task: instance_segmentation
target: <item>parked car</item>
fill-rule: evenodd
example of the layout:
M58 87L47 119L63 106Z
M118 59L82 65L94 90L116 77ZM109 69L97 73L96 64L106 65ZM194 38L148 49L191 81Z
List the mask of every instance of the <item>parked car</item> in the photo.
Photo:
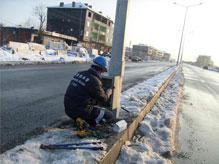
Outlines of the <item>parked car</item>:
M68 49L67 54L68 56L77 57L79 56L78 52L69 50Z
M140 57L136 56L135 56L131 58L131 61L136 62L141 62L142 60Z
M106 52L99 55L101 55L102 56L111 58L111 52Z
M56 51L52 49L46 49L46 55L53 56L57 56L58 55Z
M60 57L59 61L63 63L64 61L65 63L65 59L62 57Z
M203 66L203 69L207 69L208 71L208 66Z
M14 50L13 49L6 46L2 46L4 47L1 47L1 49L8 52L12 54L14 54Z

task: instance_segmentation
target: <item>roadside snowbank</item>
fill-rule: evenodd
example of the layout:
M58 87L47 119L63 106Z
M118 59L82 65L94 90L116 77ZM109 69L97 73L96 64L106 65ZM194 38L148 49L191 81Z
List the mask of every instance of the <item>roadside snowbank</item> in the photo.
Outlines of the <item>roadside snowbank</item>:
M137 116L140 111L141 111L143 107L147 105L147 104L159 89L162 85L177 68L177 67L174 66L160 73L149 79L142 82L123 92L121 98L121 103L122 107L126 109L126 110L130 112L128 114L126 111L122 110L120 115L122 119L123 118Z
M104 151L80 150L54 150L52 151L39 149L40 144L54 144L56 143L61 144L72 143L87 142L91 142L100 141L92 138L87 139L83 139L83 140L76 137L73 133L73 129L53 129L48 132L43 134L36 138L27 141L24 145L18 146L0 156L0 160L4 163L10 164L13 163L31 164L38 163L46 163L51 164L51 163L55 164L64 163L94 163L94 162L99 160L99 156L100 157L106 152ZM103 146L106 150L106 144L99 144L99 146Z
M34 61L38 62L41 61L45 61L43 60L44 56L36 53L34 52L29 51L31 52L21 53L17 53L13 55L17 57L18 57L19 61ZM14 61L16 61L15 59Z
M151 146L146 144L138 143L133 144L129 143L127 143L127 145L123 147L120 153L119 160L117 160L116 164L122 164L127 163L127 164L131 163L136 164L144 164L142 163L151 164L161 164L165 163L165 161L161 156L154 152Z
M177 74L165 90L161 95L156 104L152 109L150 113L146 115L143 121L141 122L136 134L131 142L127 142L123 147L120 154L118 161L117 159L117 164L128 163L172 163L167 158L171 156L175 149L174 144L175 131L177 118L177 113L178 113L177 109L179 97L180 85L182 85L183 79L181 72L178 72Z
M0 48L0 61L21 61L17 55L13 54L10 53Z
M78 138L74 133L74 129L60 129L56 128L58 129L53 129L33 139L29 140L24 144L16 147L0 155L0 160L4 163L94 163L104 155L106 151L75 150L65 150L47 151L39 149L39 144L56 144L77 142L88 141L97 141L97 139L92 138L82 139ZM146 118L141 124L142 133L146 134L145 139L149 144L140 144L134 147L129 145L123 147L118 163L119 162L127 163L129 161L134 161L135 164L137 160L138 161L142 162L147 161L161 161L165 161L155 150L155 146L163 146L164 149L167 149L166 142L161 140L158 136L163 136L164 140L167 135L166 131L160 128L157 132L153 128L159 128L159 125L164 121L159 119L164 115L170 116L175 115L174 111L170 112L164 110L157 107L157 111L152 110L152 113L157 113L161 115L154 117L150 116L148 122ZM135 115L139 112L158 90L165 80L178 68L172 67L161 73L133 87L122 93L121 102L126 109L130 111L128 114ZM158 139L154 141L147 138L146 137L149 131L145 129L149 129L151 132L151 136L154 136ZM127 112L121 110L122 117L127 116ZM169 108L169 105L166 106L163 101L163 107ZM149 123L155 125L146 127ZM108 146L105 144L101 144L106 148ZM177 80L173 83L177 86ZM162 99L169 98L168 96ZM103 142L105 140L100 140ZM169 100L165 102L169 102Z
M87 62L91 61L91 59L88 54L82 57L72 56L68 55L67 53L65 54L57 55L55 51L54 50L50 50L42 51L41 54L37 53L33 51L28 51L24 53L17 53L13 54L8 51L7 51L2 48L0 48L0 62L4 63L2 64L7 64L7 62L18 62L18 65L21 61L34 62L40 62L44 63L51 62L76 62L74 61L81 62Z

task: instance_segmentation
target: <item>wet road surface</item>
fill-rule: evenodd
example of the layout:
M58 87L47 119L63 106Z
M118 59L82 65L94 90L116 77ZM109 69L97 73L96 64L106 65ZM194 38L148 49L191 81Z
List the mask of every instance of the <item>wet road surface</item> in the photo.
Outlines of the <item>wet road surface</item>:
M34 129L45 126L45 127L56 121L64 115L63 97L68 84L74 74L79 71L86 70L90 66L87 64L52 64L48 65L29 65L23 66L23 65L5 68L1 68L0 72L1 92L0 96L1 104L0 131L1 129L1 152L17 144L22 142L31 136ZM147 63L126 63L125 78L123 82L123 89L125 89L166 69L173 64L169 63L162 63L151 62Z
M206 70L196 67L189 65L184 65L183 70L185 77L185 85L184 96L182 106L182 110L179 115L180 126L179 133L179 147L175 160L176 164L219 164L219 73Z

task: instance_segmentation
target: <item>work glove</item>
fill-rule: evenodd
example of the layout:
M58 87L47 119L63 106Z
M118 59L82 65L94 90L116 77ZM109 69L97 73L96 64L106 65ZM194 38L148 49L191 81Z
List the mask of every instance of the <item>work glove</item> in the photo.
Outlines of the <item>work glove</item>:
M111 89L107 89L106 93L109 98L112 94L112 89L110 88Z

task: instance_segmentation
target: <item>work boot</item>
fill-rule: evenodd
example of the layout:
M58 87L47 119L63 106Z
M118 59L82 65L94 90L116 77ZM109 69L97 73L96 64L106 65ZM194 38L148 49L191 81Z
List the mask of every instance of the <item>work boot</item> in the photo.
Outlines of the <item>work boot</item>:
M76 120L76 125L79 130L83 130L89 128L89 124L84 120L82 118L78 117Z

